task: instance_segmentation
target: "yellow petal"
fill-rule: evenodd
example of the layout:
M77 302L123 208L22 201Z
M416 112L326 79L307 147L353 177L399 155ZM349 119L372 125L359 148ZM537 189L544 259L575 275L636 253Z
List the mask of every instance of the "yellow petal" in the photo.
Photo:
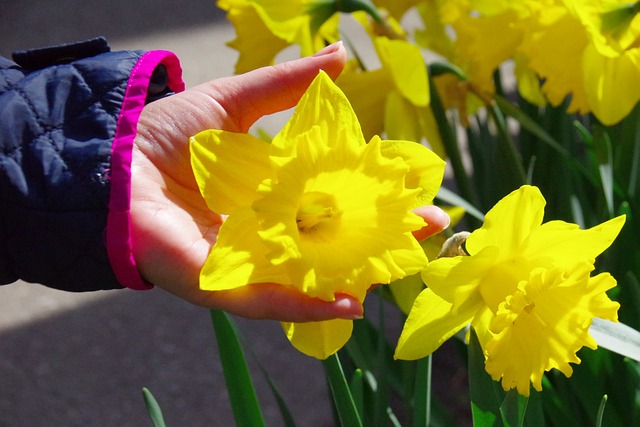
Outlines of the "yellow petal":
M594 115L605 125L613 125L627 116L640 99L640 85L633 83L637 78L640 67L640 48L633 48L613 58L605 56L598 52L595 46L591 44L584 50L583 61L584 82L588 101Z
M410 168L405 180L405 186L410 189L418 188L422 190L411 209L423 205L431 204L441 185L444 173L446 163L432 151L419 143L405 141L383 140L381 146L381 151L382 155L388 158L401 157Z
M480 306L471 304L466 305L454 315L451 311L452 305L439 297L429 289L425 289L417 298L404 326L398 342L394 357L395 359L416 360L431 354L447 340L464 327L470 323Z
M393 282L389 285L389 289L397 306L399 307L402 312L408 315L417 297L425 288L424 284L419 274L414 274Z
M422 129L419 111L414 105L404 98L400 92L396 91L391 91L388 95L385 103L384 122L384 129L387 137L391 139L395 139L411 141L420 141L422 137Z
M387 95L395 88L389 69L381 68L367 72L354 71L354 67L348 64L345 70L338 78L336 82L339 87L344 91L360 121L365 138L368 140L374 136L382 133L384 129L384 113Z
M256 190L261 181L273 176L269 159L270 144L249 135L234 133L218 130L209 130L200 133L190 139L191 162L195 177L201 192L208 206L212 211L223 214L229 214L238 207L250 205L255 199L257 195Z
M483 226L471 234L466 242L466 249L472 256L485 247L492 246L499 248L501 257L507 258L512 257L519 252L520 248L531 232L541 225L544 213L545 200L537 187L525 185L514 191L502 199L486 214Z
M257 222L254 213L249 207L237 210L225 220L220 229L217 241L210 253L200 273L200 289L215 291L234 289L248 284L272 282L288 285L288 277L283 269L273 265L267 259L268 250L258 237Z
M540 259L550 259L556 265L572 265L576 263L593 260L612 244L624 225L626 217L622 215L591 228L584 230L579 229L578 225L559 221L551 221L544 224L533 232L519 256L531 263L541 263Z
M454 309L469 300L477 300L481 298L479 287L483 278L495 263L498 253L497 247L488 247L473 256L463 256L439 258L431 262L422 273L423 282L435 292L438 296L455 305Z
M300 100L292 117L281 131L274 138L272 142L272 154L280 156L292 156L295 138L315 127L319 128L320 132L319 139L332 148L340 144L346 147L358 147L366 144L357 118L349 102L344 94L324 71L320 71Z
M571 94L569 112L576 112L585 113L589 111L582 70L582 53L588 42L586 31L582 24L568 13L563 6L553 6L542 9L539 28L531 31L522 46L522 50L530 59L529 65L544 81L542 89L552 105L559 106ZM562 43L557 42L562 39Z
M420 107L426 107L430 102L429 86L425 61L419 47L412 43L402 40L391 40L385 37L377 37L374 42L382 63L390 69L395 84L400 93L415 106Z
M219 1L218 6L222 9L227 11L227 18L234 26L236 33L236 38L227 44L239 52L239 57L235 66L235 74L241 74L263 66L272 65L277 54L290 44L287 41L274 35L266 26L253 6L245 0L239 1Z
M336 352L345 345L351 336L353 327L353 320L335 319L326 321L301 323L296 323L282 322L282 325L288 338L293 346L304 354L323 360Z

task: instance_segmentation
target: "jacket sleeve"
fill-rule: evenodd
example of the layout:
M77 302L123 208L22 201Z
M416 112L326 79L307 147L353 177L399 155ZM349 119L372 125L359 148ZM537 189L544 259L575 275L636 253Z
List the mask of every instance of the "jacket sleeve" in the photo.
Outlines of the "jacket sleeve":
M15 53L12 61L0 58L0 285L20 279L64 290L79 291L120 288L147 289L152 287L140 277L132 254L129 216L131 160L133 142L140 113L147 102L184 89L178 58L170 52L111 51L103 37L80 43Z

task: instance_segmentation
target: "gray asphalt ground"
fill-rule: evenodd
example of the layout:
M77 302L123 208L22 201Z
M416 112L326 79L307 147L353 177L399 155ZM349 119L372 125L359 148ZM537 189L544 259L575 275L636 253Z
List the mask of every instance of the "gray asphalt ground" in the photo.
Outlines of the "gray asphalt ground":
M125 290L82 294L60 292L37 285L20 282L0 287L0 427L58 427L151 426L141 395L141 387L149 387L162 406L168 426L234 426L208 311L191 305L157 289L143 292ZM233 37L233 30L213 0L172 1L168 0L24 0L18 1L0 0L0 54L7 56L14 50L74 41L101 35L107 36L113 49L164 49L173 51L180 57L187 87L215 78L232 75L236 54L224 44ZM280 389L299 426L333 426L330 401L320 362L301 355L291 348L277 322L235 319L255 357L248 356L268 426L280 426L282 422L276 404L257 362L263 366ZM443 375L449 388L464 380L449 369Z

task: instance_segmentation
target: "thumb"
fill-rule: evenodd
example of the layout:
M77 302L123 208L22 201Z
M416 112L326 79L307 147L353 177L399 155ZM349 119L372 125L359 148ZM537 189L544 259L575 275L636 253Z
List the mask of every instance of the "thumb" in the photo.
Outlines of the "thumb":
M346 62L347 54L342 42L337 42L328 46L314 55L276 65L262 68L240 75L227 78L218 79L195 88L208 94L227 114L230 121L223 125L223 129L238 132L246 132L254 122L263 116L288 109L296 105L304 92L318 74L319 70L324 70L333 80L340 74Z

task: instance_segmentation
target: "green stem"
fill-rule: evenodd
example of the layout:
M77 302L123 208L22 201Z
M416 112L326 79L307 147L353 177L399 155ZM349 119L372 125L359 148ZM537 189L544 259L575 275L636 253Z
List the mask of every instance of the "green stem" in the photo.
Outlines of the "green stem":
M476 207L477 205L477 200L473 191L472 192L470 181L463 163L461 154L454 131L448 119L435 85L432 80L430 83L430 105L435 118L443 145L454 173L455 180L460 196Z
M515 189L527 183L526 174L522 163L522 159L515 146L508 129L506 119L498 105L496 103L492 103L488 106L488 110L496 126L498 133L498 148L501 156L500 161L502 167L498 168L506 173L507 185L514 187L508 189L509 191Z
M418 360L417 364L414 399L415 399L414 408L414 427L426 427L430 425L431 413L431 388L432 366L432 355L430 355L425 358Z
M340 361L337 354L333 354L323 361L323 364L326 372L333 398L342 427L362 427L362 422L357 409L344 374Z

